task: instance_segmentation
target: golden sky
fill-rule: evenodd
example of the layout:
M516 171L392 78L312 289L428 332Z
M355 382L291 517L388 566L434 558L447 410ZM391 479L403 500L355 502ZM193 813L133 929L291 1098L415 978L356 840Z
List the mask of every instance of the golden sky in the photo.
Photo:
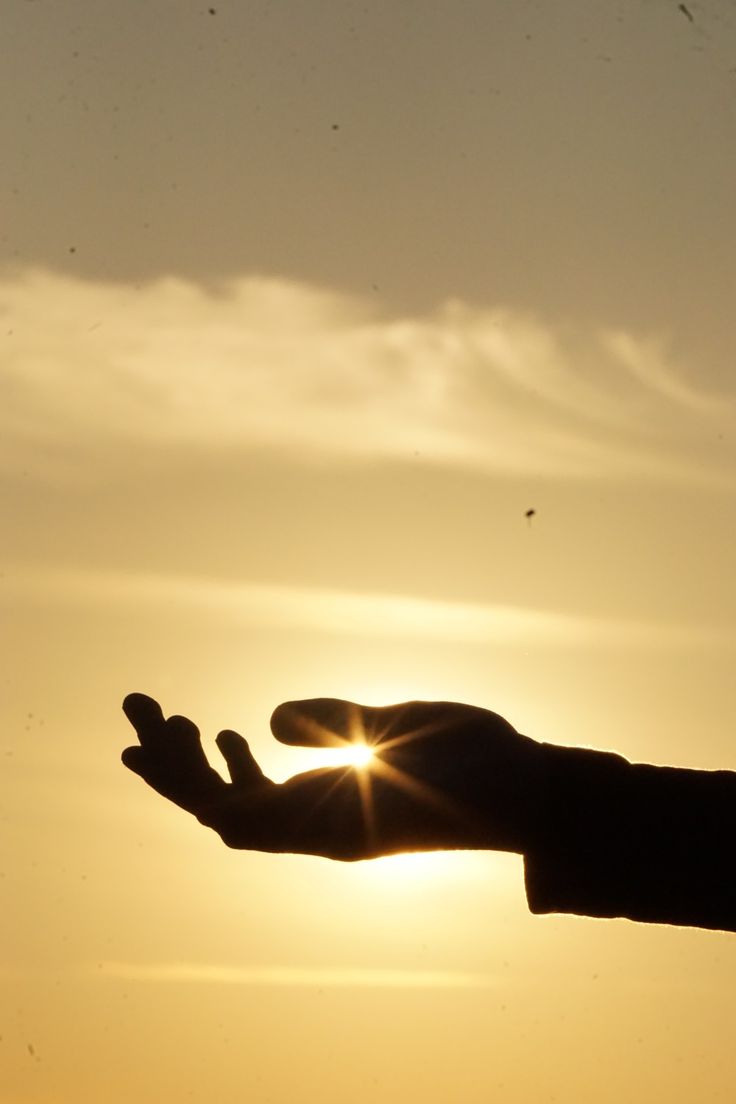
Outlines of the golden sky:
M403 1101L601 1104L730 1099L736 955L733 935L527 913L518 858L490 853L398 858L354 865L235 852L139 784L118 762L129 735L119 702L137 689L199 722L209 751L221 727L241 729L268 773L281 780L319 756L274 745L267 720L279 700L332 694L375 703L420 696L486 705L538 740L615 749L633 760L734 770L736 396L733 363L736 12L725 0L689 2L690 19L669 0L274 2L206 3L7 0L0 71L0 610L2 629L0 775L0 1104L170 1104Z

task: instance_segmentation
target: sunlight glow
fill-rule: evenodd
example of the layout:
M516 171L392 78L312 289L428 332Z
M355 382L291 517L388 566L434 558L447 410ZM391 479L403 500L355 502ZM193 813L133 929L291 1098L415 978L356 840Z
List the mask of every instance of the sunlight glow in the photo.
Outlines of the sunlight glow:
M321 749L317 749L321 760L321 765L328 766L351 766L357 769L364 769L369 766L374 757L373 749L364 742L359 740L353 743L347 743L341 747Z
M403 887L422 882L434 882L440 877L457 876L457 870L467 856L465 852L424 851L426 852L409 852L391 855L376 859L364 869L368 875L377 877Z

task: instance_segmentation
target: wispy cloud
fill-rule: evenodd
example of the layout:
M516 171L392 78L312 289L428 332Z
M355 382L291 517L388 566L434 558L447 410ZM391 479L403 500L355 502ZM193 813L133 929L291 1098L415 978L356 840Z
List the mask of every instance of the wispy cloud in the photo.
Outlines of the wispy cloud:
M0 464L59 472L62 461L77 471L127 448L274 449L304 457L335 456L358 459L420 457L433 462L511 473L537 472L575 478L633 474L658 478L731 478L729 434L718 432L734 425L734 395L704 396L668 358L665 343L624 333L560 331L520 312L449 301L421 318L385 317L361 301L284 280L247 277L212 290L171 278L134 286L89 283L37 270L8 273L0 281L0 357Z
M129 963L111 961L87 967L87 972L95 972L98 976L136 982L153 983L180 983L249 986L344 988L455 989L479 989L493 987L498 981L491 975L461 971L417 970L386 968L265 966L245 966L185 963Z
M725 631L714 628L578 615L509 605L448 601L389 594L156 574L95 570L30 569L10 566L5 573L5 594L16 593L29 602L88 603L103 607L112 604L147 606L160 609L189 608L201 614L249 625L297 629L365 637L392 637L449 642L601 647L606 646L677 648L725 640Z

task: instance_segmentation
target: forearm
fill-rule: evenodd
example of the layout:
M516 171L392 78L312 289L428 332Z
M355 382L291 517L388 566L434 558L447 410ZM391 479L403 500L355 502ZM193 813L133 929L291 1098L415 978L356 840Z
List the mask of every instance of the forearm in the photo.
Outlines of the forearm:
M733 853L736 836L736 774L727 771L711 772L633 764L614 754L544 745L544 785L534 839L525 854L525 880L530 911L537 913L561 912L736 931L736 868Z

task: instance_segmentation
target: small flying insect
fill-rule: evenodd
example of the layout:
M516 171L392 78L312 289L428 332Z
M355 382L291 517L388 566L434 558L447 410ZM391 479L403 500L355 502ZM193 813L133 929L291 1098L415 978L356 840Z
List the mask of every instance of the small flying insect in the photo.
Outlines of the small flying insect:
M691 23L695 23L694 17L692 13L689 9L685 3L678 3L678 9Z

